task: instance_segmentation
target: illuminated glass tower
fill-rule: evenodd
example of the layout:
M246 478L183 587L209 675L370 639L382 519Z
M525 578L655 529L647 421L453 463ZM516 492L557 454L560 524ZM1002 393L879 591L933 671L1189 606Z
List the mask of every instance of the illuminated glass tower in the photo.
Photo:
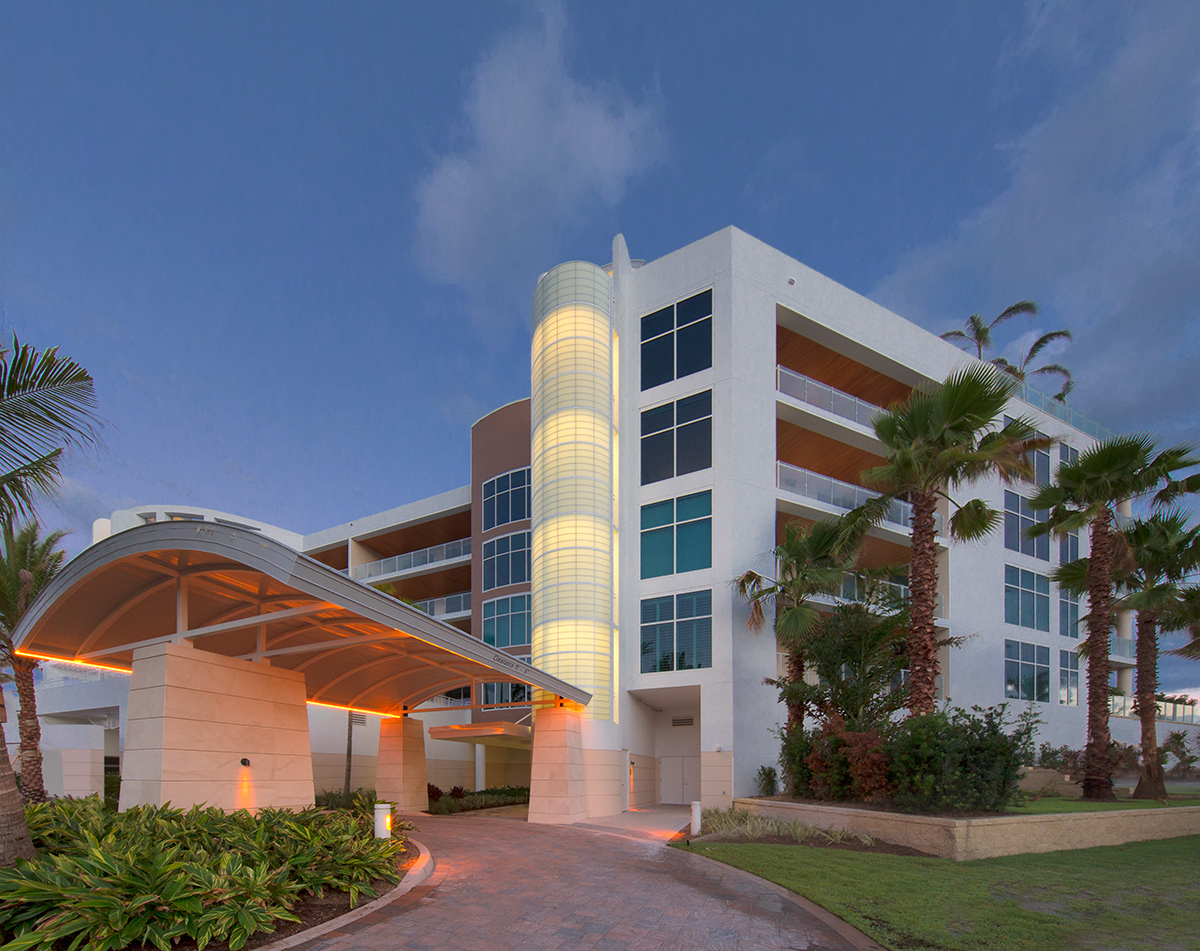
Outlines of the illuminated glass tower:
M614 627L613 623L614 429L612 286L608 272L587 262L568 262L542 276L532 299L532 660L535 665L594 694L584 714L587 718L606 721L614 719Z

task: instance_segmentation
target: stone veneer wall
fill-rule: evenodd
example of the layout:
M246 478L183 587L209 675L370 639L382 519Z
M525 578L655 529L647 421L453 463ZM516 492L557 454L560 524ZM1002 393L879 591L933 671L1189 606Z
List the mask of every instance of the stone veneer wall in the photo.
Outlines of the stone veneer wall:
M188 806L202 802L228 810L267 807L302 808L314 804L314 792L304 674L210 653L185 643L152 645L135 651L130 686L120 802L121 810L140 804Z
M640 755L630 755L631 772L630 809L638 809L658 804L661 797L661 769L660 760L656 757Z
M733 753L729 751L701 751L701 802L704 807L728 808L733 802Z
M313 751L312 756L314 786L317 793L328 791L340 791L344 788L345 754ZM370 789L376 785L376 770L377 756L366 754L352 754L351 789Z
M735 799L734 805L756 813L825 828L839 828L866 834L881 841L916 849L935 856L961 861L1009 855L1070 850L1200 834L1200 807L1169 807L1028 816L1004 816L970 819L956 819L891 813L845 807L753 799Z
M378 800L396 803L398 811L423 811L428 809L427 774L425 755L425 725L420 719L406 716L384 718L381 723L377 766L376 795Z

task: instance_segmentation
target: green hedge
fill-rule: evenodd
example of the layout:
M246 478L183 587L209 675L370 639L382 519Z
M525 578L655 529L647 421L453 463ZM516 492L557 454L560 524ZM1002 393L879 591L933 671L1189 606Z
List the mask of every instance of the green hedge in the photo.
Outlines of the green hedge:
M273 931L279 921L297 921L293 906L304 893L320 895L328 888L349 893L352 906L363 896L374 897L371 880L396 881L395 860L403 845L403 834L389 840L374 840L371 818L363 813L265 810L254 816L243 810L229 815L216 808L138 807L119 814L106 810L98 797L56 801L28 806L27 817L38 858L0 871L0 951L29 949L107 951L143 944L169 951L178 940L193 939L201 950L211 941L225 941L236 951L255 933Z
M509 787L492 787L476 792L462 791L462 796L443 795L435 799L431 794L428 812L432 815L444 815L502 806L523 804L529 802L529 787L507 786Z

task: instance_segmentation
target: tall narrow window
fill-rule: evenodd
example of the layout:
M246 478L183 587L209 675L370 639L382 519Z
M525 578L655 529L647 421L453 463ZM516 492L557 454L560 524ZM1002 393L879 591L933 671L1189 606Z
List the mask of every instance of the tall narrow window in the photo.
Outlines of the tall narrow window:
M1080 607L1078 598L1074 598L1060 590L1059 595L1060 619L1060 635L1072 638L1079 638L1079 615Z
M712 366L712 291L710 289L641 318L641 388L645 390L689 375Z
M1065 705L1079 705L1079 688L1080 672L1079 657L1074 651L1060 650L1060 688L1059 703Z

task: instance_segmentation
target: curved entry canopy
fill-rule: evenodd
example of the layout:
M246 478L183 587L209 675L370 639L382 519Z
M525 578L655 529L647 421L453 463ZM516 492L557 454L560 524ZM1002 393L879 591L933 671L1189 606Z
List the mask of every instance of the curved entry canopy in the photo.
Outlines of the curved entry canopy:
M389 715L401 714L445 691L482 682L510 681L529 684L585 706L591 695L454 628L253 531L226 525L180 521L149 524L108 537L71 560L26 615L12 637L20 654L131 670L134 649L163 643L189 641L199 649L244 660L265 660L275 667L303 672L309 700Z

